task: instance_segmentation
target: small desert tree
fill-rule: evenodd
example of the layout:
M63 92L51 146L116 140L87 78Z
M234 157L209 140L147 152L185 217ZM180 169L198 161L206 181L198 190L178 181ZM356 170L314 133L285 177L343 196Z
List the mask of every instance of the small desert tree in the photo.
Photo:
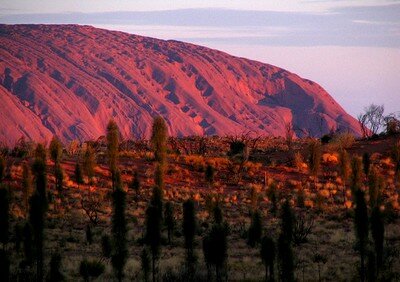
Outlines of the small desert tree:
M156 263L158 260L160 254L161 238L161 233L162 211L162 190L158 187L153 187L153 193L152 198L148 207L146 211L146 227L145 242L150 248L152 256L152 268L153 282L156 281Z
M135 171L131 182L129 184L129 189L133 191L134 193L134 198L137 202L140 191L141 185L139 174L138 171Z
M255 148L259 138L251 138L250 134L250 133L230 137L229 144L230 149L228 153L229 158L230 162L230 167L229 169L232 175L232 179L237 185L241 181L245 167L245 166L249 159L250 151Z
M150 260L149 255L147 249L148 248L143 248L140 258L141 258L141 266L143 273L143 281L147 282L150 270Z
M166 160L166 155L167 149L166 145L168 136L168 132L166 124L164 120L161 116L158 116L154 118L152 128L151 142L154 152L154 156L155 160L161 164L162 166L165 164Z
M214 167L210 164L207 164L207 166L205 172L205 177L206 181L209 186L210 187L211 187L214 181L214 177L215 171Z
M367 152L366 151L363 155L362 160L363 166L363 170L365 175L368 176L370 169L371 163L370 154Z
M259 211L255 211L252 213L251 224L248 231L248 237L247 244L252 247L255 247L260 241L262 234L262 226L261 215Z
M342 179L344 188L343 190L344 202L346 201L346 184L349 180L349 179L351 172L351 167L349 155L345 149L341 150L340 149L339 156L340 174Z
M15 250L19 253L21 246L21 244L23 240L23 228L21 224L19 223L18 223L14 226Z
M377 277L376 260L376 256L374 252L375 251L369 250L367 256L367 267L366 280L369 281L377 281Z
M293 131L293 126L292 122L285 122L285 141L287 145L289 150L293 149L292 148L293 140L295 133L294 129Z
M394 135L400 133L400 119L399 121L400 115L396 117L396 115L392 113L384 117L384 120L386 132L387 135Z
M183 218L182 229L185 241L186 255L186 261L188 269L188 273L193 275L194 269L194 265L196 258L194 251L195 236L196 230L196 215L194 202L191 198L183 203Z
M271 213L275 216L277 215L279 198L277 186L278 185L274 182L272 182L269 186L267 193L268 198L271 202Z
M265 268L265 280L268 281L274 281L274 265L276 254L276 248L275 243L273 239L267 236L264 236L261 242L261 248L260 252L263 264L264 264Z
M355 193L355 201L356 205L355 209L354 218L355 230L357 241L358 250L360 255L360 275L361 281L365 281L365 258L367 249L368 237L368 226L369 228L368 221L368 212L363 191L359 189Z
M93 242L93 235L92 230L90 224L87 224L86 227L85 231L86 239L87 242L90 246Z
M166 162L167 150L167 143L168 133L166 123L162 117L158 116L159 117L154 118L152 128L151 143L153 148L155 161L157 162L156 164L154 178L155 185L159 187L162 191L164 188L164 179Z
M32 228L30 222L26 222L23 228L23 248L25 261L24 262L25 264L30 266L33 262L34 256L33 244L34 246Z
M64 177L64 173L62 169L61 165L57 164L55 168L55 172L56 188L59 192L60 193L62 192Z
M152 269L153 281L156 281L156 263L158 260L160 252L161 240L161 217L160 219L158 208L154 206L149 206L146 211L146 242L149 246L151 250L152 258Z
M224 224L223 219L223 213L219 202L217 201L214 206L212 211L213 213L214 223L217 224Z
M0 188L0 241L3 245L3 249L5 249L6 243L7 245L9 239L10 217L10 213L9 208L10 204L9 201L9 197L7 188L3 185L1 185Z
M30 203L30 213L29 220L33 230L33 234L35 250L36 268L36 273L38 281L42 281L43 277L43 269L44 255L43 251L44 241L44 234L45 214L44 201L40 194L36 191L31 198Z
M292 242L297 246L298 246L308 241L307 238L312 232L314 225L314 218L301 213L294 217L293 234L293 238Z
M36 189L30 200L30 206L29 221L31 225L33 230L33 234L35 249L35 253L37 273L36 273L38 280L43 280L43 266L44 256L43 252L44 240L44 236L45 214L47 210L47 201L46 192L47 180L45 156L45 152L44 147L39 144L36 150L37 154L32 168L35 178Z
M362 166L362 162L361 158L356 156L356 157L353 158L351 164L352 172L350 180L351 184L351 189L353 194L354 193L361 188L362 184L362 173L363 171Z
M111 241L110 236L106 234L104 234L101 239L101 241L102 253L103 257L108 259L111 258L112 254L113 248Z
M383 216L378 206L372 209L370 221L371 233L374 243L374 248L376 256L376 268L378 273L382 266L383 260L383 254L384 236L384 232L385 232Z
M217 281L221 281L221 271L224 267L226 263L227 259L227 239L228 231L226 225L222 224L213 224L209 232L203 239L203 248L204 258L208 269L210 270L210 267L213 266L215 267Z
M89 281L98 277L104 273L105 268L104 264L103 264L99 261L94 260L90 261L86 259L85 259L81 261L79 269L79 272L82 277L84 281Z
M292 242L293 238L293 233L295 218L292 208L289 201L287 199L282 206L281 215L281 232L288 242Z
M379 174L377 170L373 165L368 176L368 185L369 205L371 209L375 208L379 203L380 197L380 189L381 183L383 180L381 176Z
M318 269L318 281L322 281L321 278L321 263L324 264L326 264L327 260L327 257L319 253L315 253L312 259L314 263L317 263Z
M292 145L295 132L294 132L293 128L293 124L290 122L286 123L285 124L285 138L286 144L290 150L292 149Z
M309 148L309 158L308 158L310 174L317 178L318 175L320 170L321 158L321 145L319 141L318 140L314 140L310 143Z
M10 278L10 269L11 263L10 256L6 250L4 249L0 249L0 276L3 282L4 281L11 281Z
M154 181L155 185L158 187L162 190L163 190L165 185L164 182L165 171L164 167L161 163L157 163L155 168Z
M295 218L289 201L287 199L282 206L281 215L281 233L279 237L278 244L278 250L280 269L280 275L282 281L294 281L294 266L292 246L293 236L293 231Z
M35 181L36 191L45 203L47 204L46 192L47 184L46 162L45 153L43 154L41 149L39 148L44 148L40 143L37 148L37 151L41 152L39 153L38 153L32 166L32 169Z
M164 202L163 195L163 190L161 189L157 186L153 187L152 196L150 200L150 205L156 207L158 213L161 221L163 220L163 204L164 206L163 200Z
M39 143L36 147L34 152L34 156L36 160L42 160L45 164L47 160L47 156L45 146L43 144Z
M61 161L62 153L62 149L63 151L62 145L58 138L55 136L53 136L49 146L50 156L52 160L55 164L59 163Z
M62 156L63 148L61 143L57 137L53 136L49 146L50 157L54 163L54 169L55 183L56 189L60 192L61 192L64 175L60 164Z
M83 175L81 166L79 162L80 161L77 161L75 166L74 177L75 175L75 180L78 185L78 186L84 183L83 179Z
M127 258L127 243L126 241L127 227L125 211L126 207L126 194L120 187L116 187L116 190L112 193L113 201L112 229L113 241L113 245L114 247L112 257L112 263L116 276L119 281L122 281L123 275L124 277L123 271Z
M280 281L290 282L295 281L294 278L294 260L293 255L292 244L288 240L283 233L281 233L278 240L278 251L279 265L280 277Z
M395 177L397 181L399 181L400 171L400 141L394 144L396 145L393 146L391 155L393 162L395 166Z
M23 198L26 215L29 211L29 199L32 193L32 176L30 168L26 163L23 164L22 181Z
M1 154L0 157L0 183L2 182L4 177L5 177L5 173L6 163L5 159Z
M168 237L168 243L171 244L172 237L176 222L175 224L175 222L174 209L172 204L173 203L169 201L165 204L164 219L164 223L167 229Z
M115 176L116 173L118 168L117 169L117 164L119 145L119 130L117 125L115 121L114 120L110 120L107 126L107 153L109 168L111 173L112 179L112 185L113 189L116 189Z
M62 259L60 253L56 252L57 253L53 253L50 262L50 269L48 274L47 281L57 282L62 281L64 281L64 276L62 272L61 273Z
M86 149L83 155L83 169L88 179L89 183L91 183L92 179L94 176L94 169L96 165L95 153L92 147L88 144Z
M121 190L123 186L121 174L120 170L117 168L112 174L111 176L113 185L113 190L121 188Z

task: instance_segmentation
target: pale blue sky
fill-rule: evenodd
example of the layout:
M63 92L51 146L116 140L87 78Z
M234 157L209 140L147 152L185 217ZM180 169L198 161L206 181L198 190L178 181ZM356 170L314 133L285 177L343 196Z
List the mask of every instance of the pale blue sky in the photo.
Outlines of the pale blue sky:
M0 23L66 23L89 24L99 27L165 39L174 39L203 45L222 50L235 55L258 60L280 66L319 83L347 110L356 116L364 107L373 102L385 105L387 112L400 112L400 1L390 0L365 0L361 1L331 0L262 0L177 0L173 1L161 0L120 0L116 1L104 0L0 0Z
M395 3L395 0L296 0L111 0L14 0L1 0L2 10L8 9L8 13L38 13L81 12L85 13L115 11L144 11L169 10L195 8L225 8L243 10L286 11L299 12L328 12L331 8L343 7L366 6L372 6Z

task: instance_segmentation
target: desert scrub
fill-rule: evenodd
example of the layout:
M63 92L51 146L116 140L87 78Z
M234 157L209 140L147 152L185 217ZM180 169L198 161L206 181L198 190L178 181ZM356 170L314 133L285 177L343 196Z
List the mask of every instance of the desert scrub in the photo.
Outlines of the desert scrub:
M335 135L329 145L329 147L331 150L335 150L337 151L347 149L351 147L355 142L355 136L350 133L341 133Z
M339 158L338 154L334 153L324 153L322 156L323 163L338 164L339 162Z
M119 153L119 157L124 158L130 158L135 159L133 158L138 158L139 154L135 151L131 151L123 150L125 151L120 151Z
M214 158L209 158L207 161L208 163L218 170L219 170L223 169L227 167L229 163L229 160L227 158L221 157L212 157Z
M205 160L203 156L193 155L188 155L184 156L181 156L180 158L182 163L189 165L193 169L197 171L204 171L206 164Z
M307 168L307 164L305 164L303 156L301 153L301 152L298 151L294 153L292 163L294 168L298 169L300 171Z
M257 163L251 162L249 161L244 164L244 169L247 173L249 177L254 177L257 172L261 169L262 165L261 163Z

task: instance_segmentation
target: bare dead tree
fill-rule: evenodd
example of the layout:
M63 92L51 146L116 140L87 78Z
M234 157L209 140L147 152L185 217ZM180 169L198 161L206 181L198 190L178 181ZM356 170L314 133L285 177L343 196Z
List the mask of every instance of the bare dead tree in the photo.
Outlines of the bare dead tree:
M299 245L305 242L307 242L307 238L309 234L311 234L312 230L314 226L314 219L310 217L307 217L303 215L300 215L296 217L293 228L293 242L295 245Z
M208 150L208 138L204 136L196 135L198 136L191 136L182 138L174 137L170 137L168 140L168 145L171 150L175 152L182 153L186 155L190 155L194 154L203 156L207 154Z
M261 135L257 135L257 136L252 137L248 145L249 149L250 149L250 153L256 151L258 147L258 145L260 141L262 136Z
M358 117L357 116L361 129L364 138L367 138L379 133L379 132L384 124L384 107L383 105L379 105L371 104L371 105L365 108L364 109L364 113L359 114Z
M197 140L198 154L204 156L207 152L207 140L205 136L197 136Z
M367 121L366 123L367 118L365 114L359 114L357 117L360 127L362 133L362 137L365 138L369 137L370 135L370 131L367 126Z
M256 133L251 131L248 131L243 133L234 135L226 136L226 138L228 141L229 145L234 144L238 144L242 143L245 147L247 147L249 151L248 153L250 153L255 150L256 150L260 141L262 136Z
M103 199L100 197L89 192L88 196L81 199L81 208L84 210L92 224L96 225L99 223L99 213L101 213L101 206Z
M294 135L293 125L292 122L285 122L285 140L289 150L291 150L293 141Z
M127 139L123 140L121 140L119 146L119 150L120 152L127 151L134 151L135 149L135 143L137 143L133 140Z
M181 153L180 146L179 147L179 142L178 138L174 137L169 137L168 140L168 145L171 149L172 151L177 153Z

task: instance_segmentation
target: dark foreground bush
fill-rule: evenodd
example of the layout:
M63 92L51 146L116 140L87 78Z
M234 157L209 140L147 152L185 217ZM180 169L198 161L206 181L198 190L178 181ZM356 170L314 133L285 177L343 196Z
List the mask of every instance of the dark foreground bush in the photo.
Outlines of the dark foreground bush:
M79 271L81 276L82 276L85 281L90 281L88 280L94 279L98 277L102 274L103 274L105 267L101 262L97 261L89 261L85 259L81 262Z

